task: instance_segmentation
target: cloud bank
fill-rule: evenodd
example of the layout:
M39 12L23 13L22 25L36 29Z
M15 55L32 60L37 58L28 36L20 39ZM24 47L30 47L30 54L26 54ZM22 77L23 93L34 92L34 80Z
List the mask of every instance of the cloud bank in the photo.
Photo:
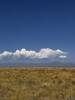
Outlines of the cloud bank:
M27 50L23 48L21 50L17 50L13 52L8 51L4 51L0 53L0 60L6 58L8 58L13 59L11 58L15 59L16 57L16 59L24 57L24 58L37 59L51 58L56 58L57 57L61 59L62 57L63 59L67 57L66 52L63 51L59 49L55 50L49 48L45 48L38 50L40 51Z

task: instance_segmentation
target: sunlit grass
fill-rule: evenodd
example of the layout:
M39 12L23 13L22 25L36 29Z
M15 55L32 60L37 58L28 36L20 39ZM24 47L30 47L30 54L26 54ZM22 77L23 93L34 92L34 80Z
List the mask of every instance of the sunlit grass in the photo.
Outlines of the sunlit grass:
M19 68L15 69L16 68L11 69L7 68L8 69L2 69L1 67L0 72L0 100L75 100L75 69L64 69L60 68L62 69L56 68L21 68L23 69Z

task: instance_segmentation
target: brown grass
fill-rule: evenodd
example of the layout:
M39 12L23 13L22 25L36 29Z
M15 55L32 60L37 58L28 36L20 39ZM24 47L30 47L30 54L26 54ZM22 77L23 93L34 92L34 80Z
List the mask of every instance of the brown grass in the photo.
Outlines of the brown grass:
M11 69L7 68L8 69L0 69L0 100L75 100L75 69L72 68L72 69L52 68L24 68L14 69L16 68Z

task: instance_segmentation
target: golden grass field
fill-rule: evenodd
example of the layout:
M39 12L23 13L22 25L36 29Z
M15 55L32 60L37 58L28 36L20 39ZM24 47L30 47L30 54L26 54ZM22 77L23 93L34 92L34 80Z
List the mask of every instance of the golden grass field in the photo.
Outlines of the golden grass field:
M21 68L23 69L19 68L6 68L4 69L0 68L0 100L75 100L75 69L71 68L73 69L65 68Z

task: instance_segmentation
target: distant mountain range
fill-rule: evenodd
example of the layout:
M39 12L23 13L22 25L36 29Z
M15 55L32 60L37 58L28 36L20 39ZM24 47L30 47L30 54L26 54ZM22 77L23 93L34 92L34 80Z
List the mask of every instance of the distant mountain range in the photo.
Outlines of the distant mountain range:
M0 66L1 67L75 67L75 63L71 62L63 62L53 61L55 62L50 62L46 63L42 62L35 63L27 62L14 62L16 63L8 62L2 63L1 61Z

